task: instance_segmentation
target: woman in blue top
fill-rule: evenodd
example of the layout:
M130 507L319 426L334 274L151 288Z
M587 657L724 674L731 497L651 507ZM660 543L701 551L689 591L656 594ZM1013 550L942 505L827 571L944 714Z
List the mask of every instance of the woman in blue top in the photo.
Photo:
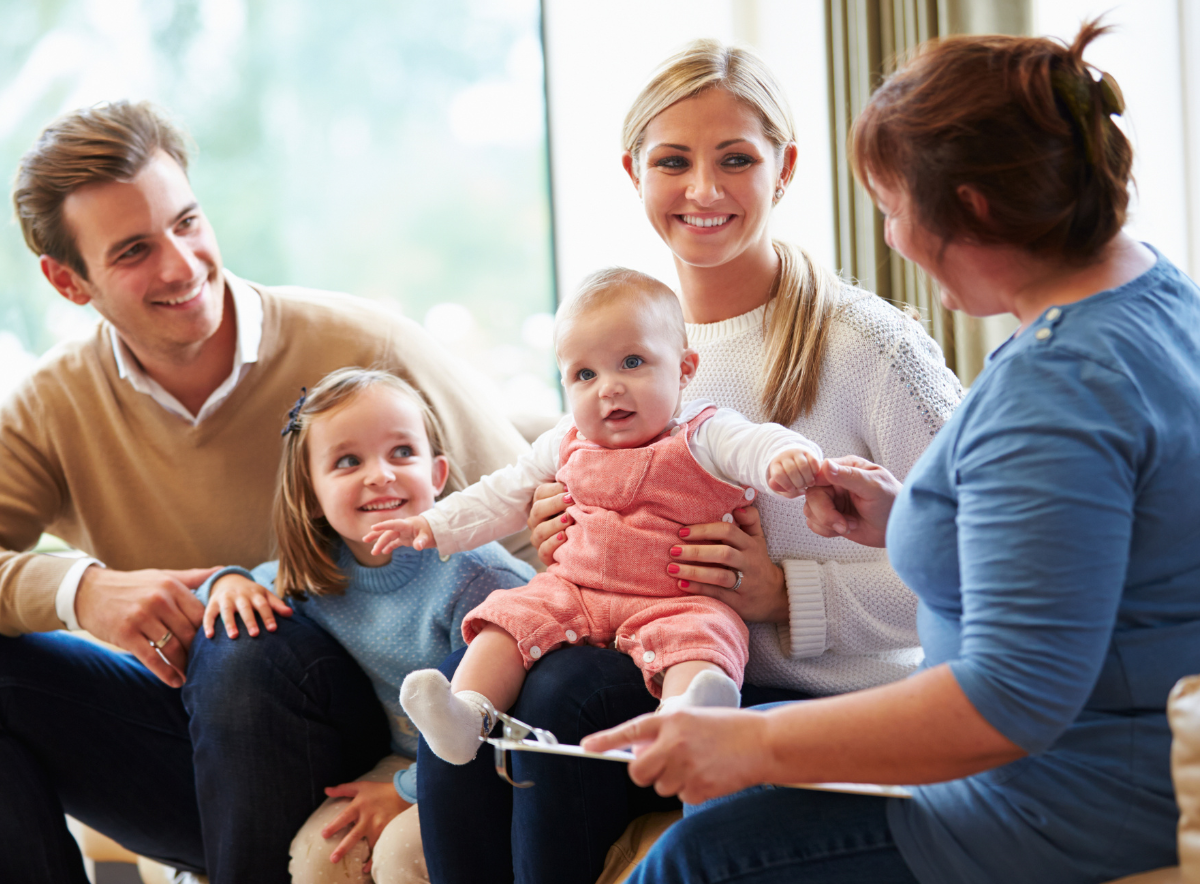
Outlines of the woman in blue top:
M390 724L392 753L355 781L326 787L327 801L313 813L292 842L289 871L294 884L322 884L333 881L390 884L426 881L416 806L417 730L399 704L399 688L408 672L435 666L451 651L465 646L461 625L465 616L494 590L526 585L535 572L494 543L451 556L407 549L376 556L362 538L380 517L415 515L428 509L437 497L464 484L445 454L440 421L418 391L403 380L385 371L349 368L329 373L289 414L273 518L280 558L253 569L229 568L216 572L198 593L207 603L203 626L211 638L219 615L231 638L236 638L239 614L250 636L259 634L256 616L272 631L275 615L309 617L341 643L369 677Z
M759 783L834 781L919 784L912 799L754 788L692 814L662 838L630 881L748 881L1085 884L1174 863L1176 810L1170 778L1166 700L1175 680L1200 668L1200 289L1165 258L1123 233L1132 150L1110 117L1124 110L1117 84L1082 62L1083 49L1105 29L1086 24L1070 48L1049 40L1003 37L953 38L928 47L877 91L855 125L855 170L885 214L888 243L937 278L945 305L978 316L1009 312L1020 320L1020 331L993 355L963 403L901 485L886 470L855 457L825 462L826 487L809 493L805 511L814 530L888 548L894 568L920 598L918 625L926 657L922 672L885 687L758 712L707 710L646 717L583 741L590 750L641 742L630 776L694 804Z

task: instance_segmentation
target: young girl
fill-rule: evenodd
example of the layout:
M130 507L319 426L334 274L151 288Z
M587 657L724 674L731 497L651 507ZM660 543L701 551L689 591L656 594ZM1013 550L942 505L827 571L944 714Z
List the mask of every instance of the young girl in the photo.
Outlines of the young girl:
M748 649L748 627L725 602L679 589L671 568L657 562L657 549L677 541L682 526L733 518L730 511L755 499L756 489L794 499L811 483L822 456L816 444L779 424L754 424L737 413L702 400L681 408L681 392L694 375L699 357L688 345L680 303L670 288L644 274L619 268L595 273L559 312L554 345L573 414L537 440L531 453L419 516L389 516L364 537L378 554L406 545L454 551L503 537L522 527L535 487L553 479L564 483L573 499L567 543L548 572L513 593L495 594L463 621L464 635L471 644L450 685L438 670L417 671L405 678L400 700L435 754L454 765L472 761L498 710L507 710L518 696L526 671L543 655L565 644L610 645L628 654L641 669L648 689L668 709L681 706L737 706Z
M328 374L292 411L284 431L284 449L273 519L281 558L253 569L227 568L216 573L200 592L208 598L204 626L210 637L220 614L231 637L236 636L235 612L240 613L250 632L257 633L254 611L292 614L291 608L317 622L343 644L368 675L390 719L393 752L359 781L327 788L328 800L313 814L292 843L290 871L295 882L376 880L380 884L426 880L415 808L417 731L397 702L400 685L408 672L437 665L452 650L462 646L462 617L494 591L527 584L535 572L494 543L454 557L407 549L377 556L361 539L381 516L415 515L429 508L442 493L462 484L444 452L440 422L419 393L406 382L386 372L349 368Z

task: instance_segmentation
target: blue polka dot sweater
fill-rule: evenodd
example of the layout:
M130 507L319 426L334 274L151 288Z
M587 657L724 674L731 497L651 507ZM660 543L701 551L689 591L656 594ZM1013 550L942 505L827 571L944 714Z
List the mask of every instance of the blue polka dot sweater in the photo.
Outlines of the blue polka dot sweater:
M494 590L526 585L536 572L528 565L512 557L498 543L490 543L471 551L454 554L443 561L436 549L417 551L404 547L393 552L391 563L376 568L361 566L343 546L337 562L349 579L345 593L290 600L292 607L324 628L344 647L366 672L390 720L393 752L411 758L416 757L418 732L399 704L400 685L406 675L417 669L437 667L450 652L464 646L461 628L463 617ZM278 563L272 560L248 572L236 567L215 573L197 595L206 602L210 585L224 573L240 573L273 590ZM415 802L415 764L411 774L398 778L397 789L407 801Z

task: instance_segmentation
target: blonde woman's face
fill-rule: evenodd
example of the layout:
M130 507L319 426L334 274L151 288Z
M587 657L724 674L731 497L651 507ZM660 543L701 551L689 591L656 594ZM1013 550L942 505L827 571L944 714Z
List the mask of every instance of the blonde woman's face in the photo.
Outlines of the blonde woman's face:
M315 417L309 429L308 444L310 475L321 514L342 538L361 565L375 566L385 564L392 556L371 556L370 545L361 541L373 524L382 520L415 516L430 508L447 481L448 459L432 454L420 408L403 393L378 383L359 392L341 407Z
M627 158L627 168L638 186L650 222L678 260L693 266L720 266L738 257L748 249L769 242L768 221L775 191L786 175L755 111L725 90L715 88L670 106L647 124L639 164L634 168Z

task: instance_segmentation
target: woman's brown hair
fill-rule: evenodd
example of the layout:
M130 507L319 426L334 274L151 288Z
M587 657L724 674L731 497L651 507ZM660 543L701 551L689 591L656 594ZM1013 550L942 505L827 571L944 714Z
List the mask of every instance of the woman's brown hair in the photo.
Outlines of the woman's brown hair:
M401 393L417 405L420 410L433 457L445 455L444 432L437 416L421 394L406 381L386 371L353 367L336 370L323 378L292 412L284 432L284 445L272 515L279 560L276 589L285 596L339 594L344 591L347 579L334 560L341 539L323 516L313 491L308 449L309 430L315 417L337 410L369 386L382 385ZM465 487L461 474L451 460L448 479L440 497Z
M761 396L767 420L789 426L812 409L817 399L820 374L840 280L797 246L776 240L772 242L780 261L780 270L768 298L772 307L764 315L766 369ZM715 40L697 40L663 62L637 97L626 117L623 129L623 144L638 169L645 131L651 120L671 105L714 88L723 89L753 109L762 123L764 133L781 161L785 147L796 139L793 119L782 89L762 59L748 50L727 46Z
M1052 39L1001 36L955 37L927 43L874 93L852 128L850 152L856 177L870 190L874 180L908 195L917 221L944 242L964 236L983 243L1016 245L1036 254L1078 264L1090 263L1125 224L1132 164L1132 146L1110 117L1125 109L1116 82L1082 60L1088 44L1111 29L1096 20L1085 22L1071 45ZM978 217L959 195L964 184L985 198L988 212Z

